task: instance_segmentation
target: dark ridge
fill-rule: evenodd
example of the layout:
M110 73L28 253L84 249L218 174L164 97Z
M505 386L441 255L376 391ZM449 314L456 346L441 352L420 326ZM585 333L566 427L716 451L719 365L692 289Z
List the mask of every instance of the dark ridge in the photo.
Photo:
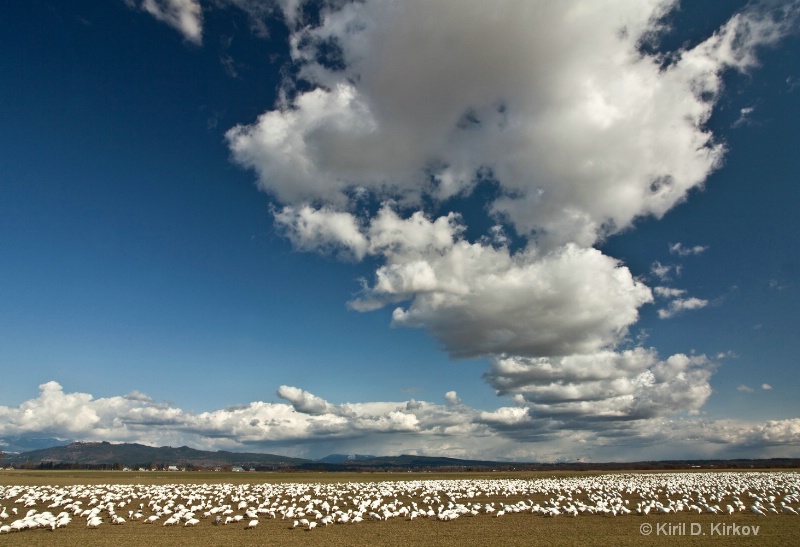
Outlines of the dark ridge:
M152 447L134 443L113 444L106 442L77 442L64 446L59 446L14 454L4 454L1 465L19 467L69 468L123 468L168 469L171 465L181 469L209 469L239 467L246 469L277 469L305 463L311 460L261 453L244 453L220 451L215 452L198 450L187 447Z

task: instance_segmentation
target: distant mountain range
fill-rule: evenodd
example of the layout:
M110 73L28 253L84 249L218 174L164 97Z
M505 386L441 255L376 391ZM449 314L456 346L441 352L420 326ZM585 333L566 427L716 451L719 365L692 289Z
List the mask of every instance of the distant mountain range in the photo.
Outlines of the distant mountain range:
M307 471L434 470L588 470L725 468L800 468L800 459L679 460L647 462L615 462L601 463L587 462L531 463L505 462L411 455L384 456L333 454L318 460L295 458L271 454L197 450L189 447L153 447L132 443L113 444L106 442L75 442L67 445L56 446L17 453L7 451L4 445L0 461L0 467L5 466L44 469L98 468L115 469L129 468L168 469L171 465L181 469L225 469Z
M273 468L288 467L310 462L311 460L261 453L244 453L221 451L214 452L197 450L187 447L153 447L132 443L113 444L106 442L76 442L63 446L57 446L15 454L5 453L2 459L2 465L29 466L65 466L72 465L97 467L118 465L130 467L165 468L171 465L182 467L210 468L230 466L267 467Z
M501 462L407 455L379 457L370 455L359 455L333 454L318 460L314 460L259 453L245 453L221 451L204 451L186 447L153 447L132 443L113 444L106 442L75 442L70 444L16 453L4 452L0 466L54 468L89 467L95 468L110 467L148 468L165 469L172 465L181 468L205 469L238 467L260 470L268 469L333 470L381 468L463 468L507 466L512 464Z

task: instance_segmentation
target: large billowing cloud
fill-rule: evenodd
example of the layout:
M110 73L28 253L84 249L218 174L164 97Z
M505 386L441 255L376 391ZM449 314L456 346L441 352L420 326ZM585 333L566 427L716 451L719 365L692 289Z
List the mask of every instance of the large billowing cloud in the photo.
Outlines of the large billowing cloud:
M280 386L278 395L289 403L256 402L202 413L191 412L152 400L141 392L98 399L87 393L65 393L57 381L41 385L39 396L16 407L0 406L0 448L5 436L48 436L62 439L142 443L155 446L191 446L212 450L258 450L315 458L331 453L420 454L504 460L547 461L592 457L596 459L635 460L653 457L647 450L655 448L659 458L680 457L789 456L800 443L800 419L761 422L713 421L685 418L676 421L649 411L650 418L597 424L556 415L539 416L522 406L500 408L494 411L480 411L464 404L453 390L444 394L442 404L421 401L375 402L336 405L296 387ZM653 377L651 391L636 395L651 408L662 398L680 396L669 384L680 383L680 371L688 371L692 365L690 358L680 358L681 363L649 363ZM566 376L588 375L601 381L612 379L603 367L595 366L589 373L564 364ZM533 372L529 362L515 374L532 374L539 383L558 376L549 372ZM640 370L638 363L618 364ZM634 355L628 357L633 362L644 358ZM500 365L509 375L509 364Z
M424 195L441 199L470 191L479 175L489 173L504 191L490 206L521 233L554 244L574 242L587 247L603 235L625 229L640 215L663 215L720 164L725 150L705 126L722 88L722 73L729 68L745 70L755 64L755 48L776 42L796 18L777 21L754 8L733 18L713 36L692 48L677 52L669 64L660 55L645 55L639 48L642 38L658 31L658 22L677 2L631 0L548 2L512 1L396 2L369 0L362 2L336 2L337 9L327 9L319 26L299 26L292 36L293 54L301 78L311 83L314 89L294 94L289 81L281 102L251 125L239 125L227 134L235 160L258 171L260 187L286 204L321 203L345 209L362 190L417 206Z
M797 21L797 4L753 4L700 43L670 53L645 53L642 42L656 43L665 18L678 4L663 0L452 2L366 0L362 2L330 2L317 24L300 24L296 3L285 4L296 76L286 81L276 105L252 124L233 127L226 135L235 161L256 171L259 187L281 203L275 214L276 224L298 249L332 253L350 261L373 256L383 261L350 306L362 312L393 304L393 325L425 328L455 357L489 356L492 364L485 378L502 394L521 397L527 410L518 416L561 415L630 419L700 408L710 393L711 361L677 355L660 362L653 350L619 351L642 305L653 302L653 293L622 264L593 248L599 240L632 226L638 217L663 215L720 166L726 149L706 124L722 91L725 70L747 71L756 64L756 49L776 43ZM470 240L459 211L447 212L454 196L469 196L481 180L495 184L496 194L484 205L495 226L482 237ZM708 304L700 298L679 298L660 287L656 295L673 299L660 313L664 319ZM376 210L367 206L368 200L384 203ZM511 247L511 233L522 243Z

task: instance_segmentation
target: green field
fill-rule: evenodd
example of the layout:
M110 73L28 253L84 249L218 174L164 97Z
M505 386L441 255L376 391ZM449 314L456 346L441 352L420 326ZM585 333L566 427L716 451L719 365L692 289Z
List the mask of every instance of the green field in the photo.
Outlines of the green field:
M287 546L404 546L433 545L437 546L626 545L748 545L800 546L800 516L784 514L757 516L748 511L729 515L683 513L616 516L596 514L548 518L532 513L509 513L499 518L491 514L467 515L451 521L441 521L434 518L391 518L385 521L366 519L358 524L334 524L310 530L292 527L292 519L262 518L254 529L246 529L246 521L214 527L209 519L203 519L194 527L178 526L170 527L133 521L117 526L105 523L96 529L87 528L84 520L77 517L67 527L54 530L38 529L2 534L0 545L149 546L217 545L222 546L276 545ZM609 474L577 473L373 473L332 474L312 473L214 473L92 472L68 471L64 472L0 471L0 486L61 487L76 485L260 485L265 484L344 485L355 494L368 483L451 480L465 481L526 480L579 477L601 477ZM479 494L473 502L510 504L520 501L521 497ZM46 501L27 508L8 499L0 499L0 506L19 508L19 514L32 509L42 512L48 510ZM555 494L550 492L524 498L532 502L544 503ZM626 498L632 508L641 498L632 492ZM653 526L650 536L643 535L639 529L644 524ZM732 535L746 528L751 532L750 536ZM752 536L751 526L758 526L758 536ZM138 500L133 500L124 508L133 507L138 506ZM399 502L411 503L411 497Z

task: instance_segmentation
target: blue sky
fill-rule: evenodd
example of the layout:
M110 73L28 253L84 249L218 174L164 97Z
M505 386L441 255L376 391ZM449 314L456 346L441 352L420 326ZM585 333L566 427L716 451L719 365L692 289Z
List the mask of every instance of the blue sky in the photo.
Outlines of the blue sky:
M557 7L545 2L422 4L224 0L98 0L74 4L40 0L8 3L1 8L0 115L0 437L125 441L320 457L332 452L387 454L414 453L527 460L795 456L800 430L795 401L798 305L798 131L800 80L797 2L566 2Z

